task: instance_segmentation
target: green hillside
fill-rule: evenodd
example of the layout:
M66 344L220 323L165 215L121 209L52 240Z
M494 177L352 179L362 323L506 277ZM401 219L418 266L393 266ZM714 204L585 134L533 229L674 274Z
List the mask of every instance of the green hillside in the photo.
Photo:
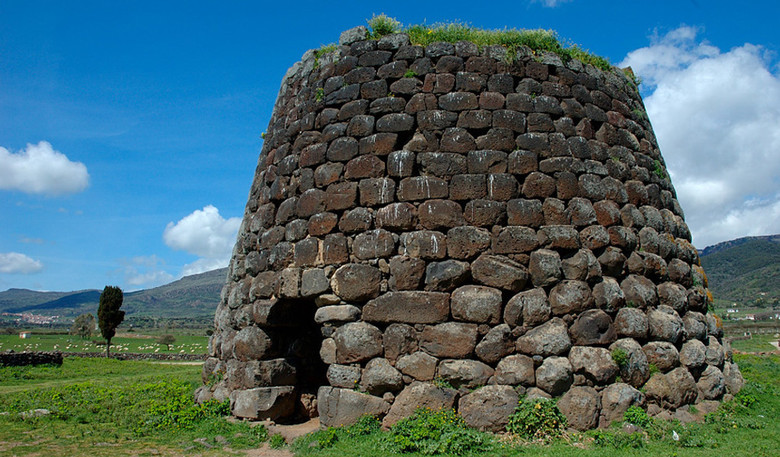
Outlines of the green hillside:
M123 309L129 317L151 317L172 318L195 317L213 317L225 279L227 269L223 268L199 274L188 276L168 284L154 288L126 293L124 297ZM86 312L96 313L101 290L86 290L70 292L40 292L22 289L10 289L0 293L0 312L19 313L28 312L47 315L74 316Z
M715 298L743 303L754 303L759 299L767 303L780 299L780 235L750 237L729 241L708 247L701 252L701 262L709 278L709 286Z

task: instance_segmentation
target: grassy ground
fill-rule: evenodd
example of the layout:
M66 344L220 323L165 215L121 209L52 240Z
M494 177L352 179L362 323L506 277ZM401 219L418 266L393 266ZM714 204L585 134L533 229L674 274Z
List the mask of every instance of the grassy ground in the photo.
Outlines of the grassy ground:
M752 339L742 340L736 340L731 342L732 348L739 351L746 352L757 352L774 351L778 349L770 343L777 342L778 338L773 334L753 334Z
M103 341L99 336L84 340L79 337L66 334L50 334L32 333L29 338L22 339L16 334L10 335L4 334L0 336L0 351L13 350L17 352L26 351L47 351L58 350L68 352L105 352L105 346L96 344L92 341ZM183 334L175 334L176 342L170 346L170 350L164 345L156 343L155 335L149 335L134 333L121 333L112 340L111 353L150 353L161 352L202 354L207 352L208 337L204 336Z
M263 428L228 422L223 416L227 411L227 404L212 404L204 408L192 405L192 392L199 384L199 367L107 359L66 359L62 367L0 368L0 414L0 433L0 455L34 456L39 455L141 456L146 455L234 455L241 449L260 446L267 437ZM648 422L644 427L645 432L631 435L622 432L619 424L608 430L566 434L546 444L529 442L517 438L497 437L463 429L449 420L441 420L434 427L424 423L406 427L406 434L379 431L377 425L325 430L305 436L288 448L301 457L427 455L419 452L402 452L392 442L405 442L403 436L411 437L412 442L425 440L436 427L444 427L444 433L437 440L447 452L438 455L474 455L504 457L527 456L665 456L686 457L719 455L761 457L780 456L780 355L737 354L736 358L748 383L734 401L724 404L703 423L687 425L663 422ZM37 408L47 408L51 414L38 418L22 418L21 413Z
M62 367L0 367L0 414L0 430L0 455L28 456L43 455L84 456L205 455L225 455L233 450L259 446L266 438L265 428L259 427L250 428L247 423L230 423L224 417L228 410L227 403L213 403L202 407L193 405L192 393L199 384L200 366L97 359L66 358ZM48 410L50 414L40 417L23 417L23 413L40 408Z

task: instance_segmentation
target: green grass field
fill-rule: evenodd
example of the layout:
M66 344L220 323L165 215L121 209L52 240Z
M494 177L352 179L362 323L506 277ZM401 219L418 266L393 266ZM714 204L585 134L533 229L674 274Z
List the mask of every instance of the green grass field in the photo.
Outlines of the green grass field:
M103 341L99 336L84 340L79 337L66 334L52 334L32 333L30 337L23 339L17 334L10 335L6 334L0 335L0 351L13 350L17 352L28 351L48 351L57 350L65 352L105 352L105 346L96 344L92 341ZM171 345L170 350L165 346L157 343L154 335L149 335L129 333L121 333L116 337L112 339L111 353L153 353L157 352L172 353L203 354L207 352L208 337L189 334L174 334L176 341Z
M733 349L744 352L768 352L777 350L777 347L770 344L773 342L777 342L778 338L773 334L753 334L752 339L731 341L731 344Z

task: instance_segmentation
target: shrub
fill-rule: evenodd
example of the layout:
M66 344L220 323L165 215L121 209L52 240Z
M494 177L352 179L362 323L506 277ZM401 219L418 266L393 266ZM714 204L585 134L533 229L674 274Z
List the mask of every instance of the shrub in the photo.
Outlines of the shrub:
M613 360L621 369L628 365L629 357L626 351L620 348L616 348L611 352L611 356Z
M269 446L273 449L279 449L285 446L286 445L286 441L284 437L280 434L275 434L270 436L269 442Z
M514 413L509 417L509 421L507 425L507 430L511 433L527 439L542 439L546 440L552 437L558 436L563 432L567 425L567 418L562 414L554 400L541 398L528 399L521 399Z
M654 424L654 420L648 416L646 411L639 406L633 405L628 408L624 414L624 421L632 424L644 429L650 428Z
M426 408L420 408L411 416L396 423L383 438L383 444L389 451L402 453L411 452L418 452L425 455L452 454L461 455L467 453L483 452L489 449L493 443L492 437L485 433L479 432L467 426L461 416L452 410L433 410Z
M371 19L367 21L371 31L371 38L377 38L399 32L401 29L401 23L395 19L383 14L377 15L373 15Z

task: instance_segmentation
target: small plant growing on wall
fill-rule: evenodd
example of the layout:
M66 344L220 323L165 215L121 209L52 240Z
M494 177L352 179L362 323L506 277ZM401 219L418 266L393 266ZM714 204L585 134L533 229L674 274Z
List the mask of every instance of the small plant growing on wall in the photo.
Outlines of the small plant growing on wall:
M367 21L371 31L371 38L375 39L387 35L393 34L399 32L401 29L401 23L395 19L383 14L377 15L373 15L371 19Z

